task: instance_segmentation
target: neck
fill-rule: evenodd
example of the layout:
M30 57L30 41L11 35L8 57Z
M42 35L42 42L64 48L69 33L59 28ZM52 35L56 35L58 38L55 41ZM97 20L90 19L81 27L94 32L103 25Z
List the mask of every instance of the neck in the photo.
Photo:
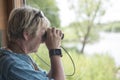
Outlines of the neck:
M27 54L27 51L25 47L22 43L18 42L9 42L7 46L7 48L16 53Z

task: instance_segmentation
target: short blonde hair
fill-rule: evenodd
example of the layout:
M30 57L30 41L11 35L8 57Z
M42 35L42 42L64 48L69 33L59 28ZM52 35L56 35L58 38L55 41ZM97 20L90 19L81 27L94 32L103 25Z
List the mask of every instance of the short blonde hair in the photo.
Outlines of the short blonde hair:
M40 25L41 26L49 26L50 24L48 20L43 14L42 12L37 9L30 7L20 7L22 8L13 9L9 17L8 24L7 32L8 36L8 40L11 40L9 41L17 39L22 39L23 37L23 31L27 31L30 35L35 36L37 33L38 28L39 30L38 26Z

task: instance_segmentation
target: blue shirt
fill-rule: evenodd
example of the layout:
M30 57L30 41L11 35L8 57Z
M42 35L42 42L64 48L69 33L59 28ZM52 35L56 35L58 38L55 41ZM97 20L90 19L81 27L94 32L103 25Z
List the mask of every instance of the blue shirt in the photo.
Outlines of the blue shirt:
M4 49L0 49L0 80L50 80L47 76L46 72L40 69L39 70L35 70L33 66L29 56L25 54L17 54L10 51L8 51ZM53 80L52 78L51 80Z

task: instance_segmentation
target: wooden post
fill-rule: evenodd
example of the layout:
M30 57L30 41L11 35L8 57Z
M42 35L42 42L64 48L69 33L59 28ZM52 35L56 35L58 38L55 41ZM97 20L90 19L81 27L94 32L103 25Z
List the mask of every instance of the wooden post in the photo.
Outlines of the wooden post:
M0 0L0 34L1 36L0 37L1 41L0 39L1 44L0 45L2 46L6 46L7 41L6 32L7 24L9 16L10 13L13 8L16 8L21 7L25 5L25 0Z

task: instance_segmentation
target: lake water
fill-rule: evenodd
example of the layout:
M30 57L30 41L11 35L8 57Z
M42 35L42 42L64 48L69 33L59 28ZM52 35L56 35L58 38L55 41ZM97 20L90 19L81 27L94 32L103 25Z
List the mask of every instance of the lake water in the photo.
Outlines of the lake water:
M117 66L120 66L120 33L112 33L100 32L100 40L94 43L95 44L90 44L86 45L85 49L85 53L90 54L91 55L96 53L101 54L110 54L110 56L114 58L115 61ZM81 47L79 43L77 46L78 49L81 49Z

